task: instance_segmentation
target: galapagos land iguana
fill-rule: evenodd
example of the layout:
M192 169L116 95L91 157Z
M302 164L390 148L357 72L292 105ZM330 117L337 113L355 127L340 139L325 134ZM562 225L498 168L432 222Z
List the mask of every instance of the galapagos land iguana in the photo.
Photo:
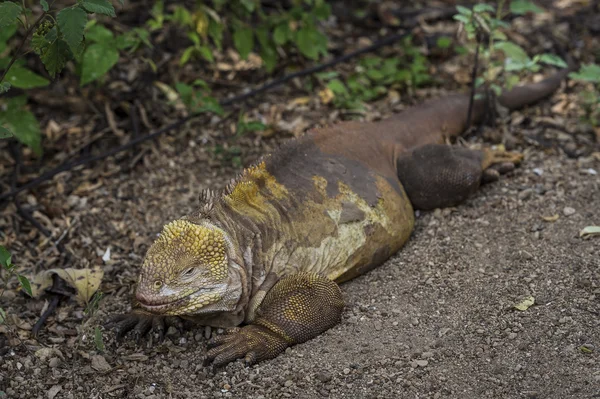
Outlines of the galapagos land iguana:
M472 150L443 144L446 138L459 135L467 126L469 96L459 94L427 102L382 121L367 123L347 122L309 131L298 139L294 139L243 172L222 192L205 191L202 196L203 205L195 212L165 225L160 235L149 249L142 264L131 313L112 317L119 338L133 330L139 338L153 328L164 334L165 325L183 320L216 327L237 327L210 340L206 359L218 367L241 357L249 364L275 357L289 346L309 340L340 322L344 301L338 284L375 268L399 250L409 238L413 229L415 209L427 210L457 205L478 189L481 183L494 180L520 160L520 155L489 150ZM559 87L568 70L563 70L540 82L514 88L499 97L497 102L510 109L520 108L549 96ZM475 124L485 116L486 99L478 99L473 102L472 119Z

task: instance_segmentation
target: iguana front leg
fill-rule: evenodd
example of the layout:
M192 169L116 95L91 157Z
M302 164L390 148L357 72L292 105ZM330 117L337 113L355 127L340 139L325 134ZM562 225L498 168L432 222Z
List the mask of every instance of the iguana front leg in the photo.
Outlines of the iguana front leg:
M158 333L160 342L162 341L168 327L172 326L181 331L184 327L184 320L176 316L160 316L152 314L138 307L135 299L133 302L133 308L130 313L113 315L109 319L105 324L105 328L111 328L115 330L115 335L117 340L121 339L131 331L137 342L143 337L151 331Z
M231 333L213 338L208 344L207 361L219 366L243 357L247 365L276 357L289 346L307 341L339 323L344 305L341 291L336 283L318 274L304 272L282 278L269 291L256 312L256 319L249 325L236 329Z

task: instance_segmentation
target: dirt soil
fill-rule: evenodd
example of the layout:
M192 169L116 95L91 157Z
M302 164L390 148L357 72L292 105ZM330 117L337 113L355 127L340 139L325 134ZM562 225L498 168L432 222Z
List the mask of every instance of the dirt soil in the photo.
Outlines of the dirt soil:
M578 235L585 226L600 225L600 157L594 131L581 126L575 103L577 89L563 90L534 108L514 113L497 128L468 139L469 145L500 143L526 155L522 165L498 182L488 185L459 207L418 214L415 232L405 248L377 269L342 286L347 305L341 323L315 339L288 349L275 359L247 368L239 361L217 370L203 366L206 338L223 331L203 327L181 332L171 328L162 344L153 336L137 345L130 339L116 344L112 332L102 330L104 351L94 341L94 328L102 324L110 314L127 312L143 255L163 224L194 210L202 189L221 187L241 169L214 152L214 136L228 125L222 121L193 121L178 132L142 146L140 150L59 175L34 193L23 194L20 199L54 235L50 242L17 217L14 204L7 205L0 213L0 226L20 268L31 273L53 267L102 267L105 274L101 289L105 296L91 317L73 300L65 301L48 321L37 340L31 337L31 328L49 303L27 299L11 284L0 301L14 330L0 333L0 389L10 398L428 398L526 398L531 399L600 398L600 237L582 238ZM457 85L420 90L399 102L384 99L370 105L362 120L376 119L404 109L406 104L442 94ZM300 114L307 127L339 120L344 114L320 104L314 92L308 105L286 111L283 117L291 123ZM274 105L284 107L305 93L292 85L251 103L255 115L267 115ZM239 140L244 165L274 148L282 137L267 139L258 135ZM524 311L513 307L531 295L536 303ZM456 64L437 69L450 74L457 72Z

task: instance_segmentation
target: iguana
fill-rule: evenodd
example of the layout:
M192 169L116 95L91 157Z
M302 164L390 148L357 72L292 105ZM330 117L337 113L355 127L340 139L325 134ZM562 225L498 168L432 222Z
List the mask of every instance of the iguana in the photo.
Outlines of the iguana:
M459 135L466 129L469 95L459 94L425 103L382 121L367 123L345 122L309 131L297 139L292 140L244 171L223 192L205 191L202 195L202 206L191 214L166 224L159 236L149 249L142 264L131 313L112 318L119 338L132 330L140 337L154 327L162 334L166 325L186 319L202 325L232 328L208 341L207 361L220 366L242 357L249 364L275 357L289 346L309 340L340 322L344 300L338 284L365 273L381 264L400 249L410 237L415 222L414 209L426 210L457 205L478 189L481 183L495 180L521 160L521 155L487 149L474 150L442 144L446 138ZM568 70L563 70L540 82L514 88L498 97L498 103L510 109L520 108L549 96L559 87ZM481 121L487 109L486 99L473 101L472 122Z

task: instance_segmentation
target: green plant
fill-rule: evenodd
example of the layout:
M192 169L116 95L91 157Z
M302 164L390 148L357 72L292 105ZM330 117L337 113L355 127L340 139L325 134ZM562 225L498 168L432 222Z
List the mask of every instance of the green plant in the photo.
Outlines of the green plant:
M483 86L488 87L498 95L506 88L510 88L520 81L522 72L537 72L540 68L540 64L546 64L561 67L567 67L566 63L558 56L551 54L540 54L530 57L524 49L514 42L509 40L503 30L511 27L503 19L510 13L520 15L530 12L538 13L543 10L528 0L511 0L507 11L505 7L506 1L501 0L496 7L486 4L477 4L471 9L461 6L457 6L458 13L453 18L461 22L469 42L466 47L474 53L479 52L482 72L478 74L475 83L477 87ZM488 39L486 45L482 47L481 42L484 37Z
M333 104L337 107L351 109L362 109L364 102L372 101L385 95L389 92L389 88L419 87L431 81L431 77L428 72L427 59L413 44L411 37L406 37L402 42L402 57L383 58L376 56L367 56L361 60L353 73L344 79L336 72L324 72L316 76L327 83L327 88L333 94Z
M173 21L187 30L187 35L192 43L183 53L180 59L180 65L184 64L194 57L199 57L210 62L215 61L211 50L215 48L221 50L225 35L229 36L242 59L246 59L253 50L257 50L268 73L274 69L280 56L278 49L296 49L306 58L314 60L327 53L327 38L318 28L318 22L327 19L330 14L330 5L324 0L296 0L288 11L278 6L278 11L268 13L262 8L259 0L212 0L212 8L205 4L200 4L192 12L182 6L176 6L171 14L165 14L162 0L156 3L152 11L153 19L148 22L149 29L160 29L165 20Z
M95 14L115 17L115 10L110 0L77 0L75 5L58 10L53 9L54 2L40 1L43 11L36 21L31 24L28 17L33 13L31 9L10 1L0 2L0 67L4 72L0 77L0 94L7 92L12 86L24 90L47 86L51 81L27 68L21 57L25 54L25 44L31 35L29 47L39 56L49 76L53 78L62 71L68 61L73 61L80 76L80 82L82 86L103 77L117 62L121 51L133 52L143 45L150 47L149 32L142 28L136 28L116 36L96 20L89 20L89 15ZM30 147L39 156L42 151L40 129L36 118L26 107L26 97L21 97L5 100L0 115L0 138L14 137ZM19 46L14 49L10 49L9 42L17 32L19 24L23 26L25 32Z
M576 72L570 72L569 77L577 81L593 83L594 88L591 90L585 90L579 93L580 99L586 114L586 120L594 126L600 126L600 65L594 64L585 64Z
M5 272L2 275L4 284L0 293L0 298L2 297L6 289L9 280L14 276L16 276L18 280L23 291L32 297L31 285L28 279L24 276L16 272L16 268L12 261L12 256L8 250L4 246L0 246L0 264ZM6 313L3 308L0 307L0 324L4 324L6 321Z
M187 109L193 113L208 112L212 112L218 115L223 115L224 112L217 99L210 95L211 91L207 83L201 79L197 79L192 84L188 84L181 82L176 82L175 87L181 100L185 105Z
M252 120L247 120L247 119L244 113L240 112L236 128L236 138L240 137L247 133L256 132L265 130L267 126L260 121Z

